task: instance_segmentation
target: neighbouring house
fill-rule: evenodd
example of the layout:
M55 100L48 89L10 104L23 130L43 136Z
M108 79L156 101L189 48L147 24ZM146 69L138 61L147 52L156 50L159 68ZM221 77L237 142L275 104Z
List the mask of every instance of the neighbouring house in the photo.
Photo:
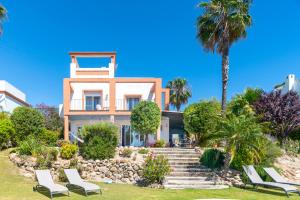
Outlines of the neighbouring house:
M279 84L274 87L275 90L281 90L283 94L284 94L290 91L294 91L298 93L299 96L300 94L300 80L296 79L296 76L293 74L289 74L286 78L286 79L283 83Z
M153 136L149 138L150 143L154 143L157 140L163 140L168 143L170 139L169 132L169 117L163 114L164 110L169 110L169 89L162 87L162 78L136 78L115 77L116 67L116 52L70 52L71 59L70 70L70 78L65 78L63 89L64 103L60 107L60 112L64 119L64 136L65 140L80 140L80 130L84 125L96 123L100 121L108 121L114 123L119 127L120 135L119 144L123 146L144 146L144 138L130 128L130 120L131 110L141 101L153 101L158 105L162 112L161 126ZM89 58L104 58L109 60L107 66L94 68L81 67L79 62Z
M0 80L0 112L5 112L12 113L12 112L16 107L23 106L29 106L29 105L26 101L26 95L21 91L15 87L11 84L4 80Z

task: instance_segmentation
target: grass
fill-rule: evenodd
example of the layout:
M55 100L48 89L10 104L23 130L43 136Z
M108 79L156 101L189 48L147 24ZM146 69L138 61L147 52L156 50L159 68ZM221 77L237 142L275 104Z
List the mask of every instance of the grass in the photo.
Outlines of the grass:
M143 188L131 185L119 184L102 184L98 184L102 187L103 195L95 194L85 197L83 193L71 192L69 197L65 195L55 195L53 199L62 200L77 200L81 199L94 200L98 199L102 200L144 200L148 199L159 200L180 200L188 200L203 199L216 198L252 200L274 200L287 199L283 192L261 188L257 190L253 190L252 188L244 189L233 188L221 190L165 190L159 189ZM20 175L18 169L8 160L8 151L2 151L0 154L0 200L45 200L49 199L48 193L33 192L32 188L35 184L35 182ZM300 197L296 194L291 194L291 199L300 199Z

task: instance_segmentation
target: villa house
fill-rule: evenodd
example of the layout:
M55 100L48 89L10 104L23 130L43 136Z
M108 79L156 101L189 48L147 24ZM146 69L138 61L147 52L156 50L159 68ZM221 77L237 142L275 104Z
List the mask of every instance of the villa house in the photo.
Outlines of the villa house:
M21 91L6 81L4 80L0 80L0 112L5 112L12 113L12 112L16 107L21 106L29 106L28 102L27 104L26 101L26 95Z
M130 128L130 120L131 110L141 101L151 101L156 103L162 112L169 109L169 89L163 88L161 78L127 78L115 77L116 67L116 52L74 52L70 54L71 58L70 71L70 78L64 78L63 89L64 102L61 108L64 119L64 136L65 140L79 139L77 134L84 125L96 123L100 121L108 121L114 123L119 127L120 135L120 139L119 144L123 146L142 146L144 143L144 138ZM169 140L169 118L162 116L161 125L153 137L148 138L151 144L157 140L165 140L168 144ZM104 67L92 68L88 68L80 67L79 60L88 58L104 58L109 59L108 65Z
M281 90L283 94L284 94L290 91L293 91L298 93L299 96L300 94L300 80L296 79L296 76L293 74L289 74L286 78L286 79L283 83L279 84L274 87L275 90Z

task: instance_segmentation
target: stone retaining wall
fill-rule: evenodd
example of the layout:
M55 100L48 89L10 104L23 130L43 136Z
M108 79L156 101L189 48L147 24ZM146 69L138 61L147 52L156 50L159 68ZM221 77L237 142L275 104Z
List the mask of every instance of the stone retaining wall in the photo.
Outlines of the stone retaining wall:
M77 167L80 169L82 178L93 181L100 181L111 180L117 183L135 183L141 179L142 174L143 170L143 166L144 160L147 155L141 154L138 153L139 148L130 148L133 152L130 158L126 158L121 156L124 148L121 147L116 149L116 155L113 159L99 160L84 160L81 156L77 156ZM9 156L10 160L17 165L20 169L22 174L27 177L34 178L34 171L37 167L37 159L33 157L29 156L21 156L15 153L11 153ZM64 160L59 157L58 160L53 162L50 169L52 175L55 181L59 181L59 171L65 168L70 168L70 160Z

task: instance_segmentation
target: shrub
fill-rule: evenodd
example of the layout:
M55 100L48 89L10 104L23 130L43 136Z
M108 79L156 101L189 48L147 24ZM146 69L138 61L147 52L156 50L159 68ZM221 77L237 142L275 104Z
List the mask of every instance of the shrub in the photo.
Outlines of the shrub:
M157 140L154 145L154 147L159 148L165 147L166 145L165 141L163 140Z
M59 147L61 147L65 144L70 144L70 142L63 139L60 139L56 141L56 145Z
M50 146L55 146L57 142L58 138L60 134L60 133L56 131L46 130L48 129L43 129L43 131L41 131L38 135L39 140L44 144Z
M63 129L63 120L59 115L58 109L57 107L49 106L43 103L41 104L36 105L36 109L38 109L42 114L44 118L45 124L46 129L48 130L55 131L59 133L61 133Z
M223 122L221 124L220 129L217 135L221 140L225 140L226 144L225 148L226 154L224 164L227 169L230 165L236 169L241 170L243 164L254 164L258 165L266 161L273 162L272 160L268 160L267 155L272 157L268 149L273 148L274 144L269 141L262 133L261 125L257 123L256 117L249 115L243 115L237 116L231 113L232 114L227 115Z
M130 148L127 148L123 149L121 156L122 155L124 157L129 157L127 158L131 157L132 151Z
M17 148L17 152L21 155L31 155L35 157L36 157L42 153L44 151L45 147L41 145L39 141L32 135L29 135L27 138L19 143L19 147Z
M65 159L69 159L73 158L76 154L78 150L78 149L77 145L73 144L64 144L61 148L61 153L60 151L61 158Z
M270 93L264 93L258 101L254 105L256 113L260 116L260 122L269 122L269 130L271 134L275 135L280 142L281 146L284 140L300 125L300 118L299 114L300 110L300 102L298 94L295 92L291 91L285 94L282 94L281 91L274 91Z
M224 155L225 153L217 149L206 149L200 159L201 164L207 167L212 169L219 168L223 167L224 165L224 160L225 156Z
M57 160L59 151L57 149L53 148L49 148L47 154L49 155L47 155L51 160L56 161Z
M9 113L5 112L0 112L0 120L9 119Z
M39 136L37 135L42 132L44 128L44 121L43 117L41 113L35 109L27 107L17 107L13 112L11 116L11 119L16 131L16 141L19 142L23 140L28 136L32 134L35 136Z
M146 158L143 172L143 177L147 184L158 183L162 183L164 177L170 173L171 169L169 165L168 160L162 155L155 156L151 155L150 155Z
M207 142L210 141L210 138L214 132L216 132L221 115L221 107L218 101L214 100L210 100L212 101L200 101L199 103L195 103L190 105L185 109L183 114L184 120L183 119L185 129L189 134L193 134L195 137L196 143L202 145L206 145Z
M157 104L153 102L149 101L143 101L134 107L134 108L131 113L130 121L131 123L132 130L137 132L141 134L143 136L145 136L145 144L148 145L148 135L151 134L155 134L160 125L161 121L161 113L159 108Z
M64 173L64 169L63 168L59 168L58 171L58 177L59 181L64 182L68 182L68 180L66 174Z
M12 123L9 119L3 119L1 120L0 121L0 151L3 147L7 146L8 142L14 137L15 131L15 130Z
M115 153L115 149L118 144L118 127L111 123L105 122L101 122L93 125L88 125L83 127L82 132L85 141L82 145L80 150L83 156L88 159L106 159L114 157Z
M283 141L282 145L283 149L288 153L294 155L298 154L300 151L300 142L297 140L293 140L289 138L287 138Z
M139 150L138 153L141 154L148 154L149 152L149 150L145 148L143 148Z

